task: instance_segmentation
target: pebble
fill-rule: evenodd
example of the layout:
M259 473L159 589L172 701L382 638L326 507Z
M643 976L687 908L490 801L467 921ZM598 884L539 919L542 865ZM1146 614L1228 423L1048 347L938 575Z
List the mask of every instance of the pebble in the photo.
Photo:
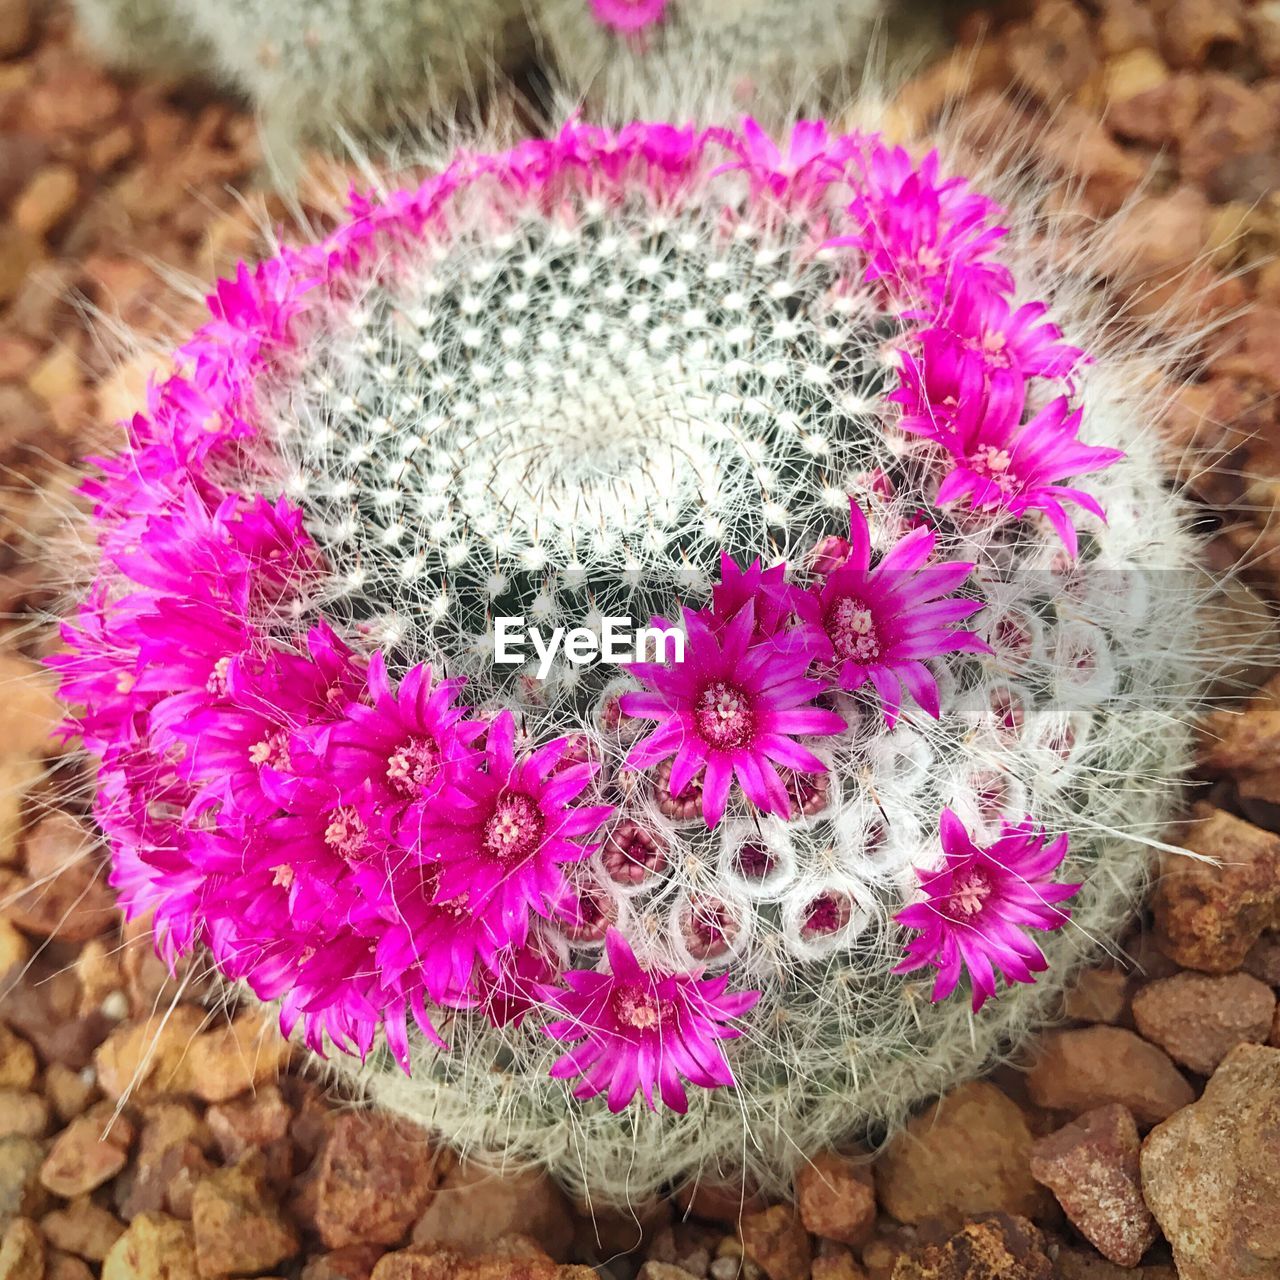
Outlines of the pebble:
M1214 50L1237 45L1244 39L1244 28L1239 0L1170 0L1161 15L1162 48L1171 63L1180 68L1201 68Z
M35 1051L29 1043L4 1026L0 1024L0 1087L25 1091L33 1086L39 1073Z
M807 1231L814 1235L849 1245L862 1246L873 1233L877 1210L876 1189L873 1169L868 1161L830 1151L820 1153L802 1167L796 1177L796 1196L801 1219Z
M1099 61L1093 47L1088 21L1082 11L1070 0L1039 0L1031 20L1013 25L1004 34L1003 43L1009 67L1018 83L1041 101L1054 105L1073 97L1099 71Z
M15 1217L37 1218L50 1204L50 1197L40 1181L40 1172L45 1156L45 1147L33 1138L16 1135L0 1139L0 1225L5 1224Z
M326 1247L333 1249L360 1242L392 1245L400 1243L431 1200L438 1175L426 1132L404 1120L368 1111L348 1111L339 1117L318 1157L315 1178L315 1225ZM465 1194L456 1199L460 1212L467 1214ZM509 1224L494 1231L495 1236L517 1228ZM457 1236L441 1243L457 1244Z
M498 1237L517 1232L533 1237L553 1260L567 1259L575 1235L569 1203L546 1174L532 1170L501 1174L470 1162L460 1162L445 1174L433 1196L430 1181L426 1183L427 1207L413 1228L412 1239L415 1246L442 1246L464 1253L480 1253ZM418 1183L433 1176L429 1161L424 1160L426 1137L417 1137ZM405 1170L406 1181L413 1176Z
M1280 838L1210 805L1198 804L1193 811L1194 821L1182 830L1180 841L1188 850L1214 860L1209 862L1176 854L1162 855L1162 873L1153 896L1153 910L1158 941L1167 954L1181 966L1210 973L1229 973L1239 968L1265 929L1280 926Z
M0 1137L17 1135L40 1139L47 1131L51 1120L49 1103L40 1094L22 1089L2 1088L0 1092Z
M26 1218L16 1218L8 1225L0 1242L0 1280L45 1280L46 1249L44 1240L35 1224Z
M876 1181L884 1210L903 1223L918 1223L935 1217L954 1222L964 1216L998 1211L1030 1217L1035 1216L1047 1205L1047 1195L1029 1174L1028 1161L1033 1138L1022 1109L991 1083L976 1082L960 1087L910 1121L904 1132L891 1141L876 1163Z
M42 168L33 177L14 202L11 221L21 230L43 240L69 215L75 206L79 187L78 176L73 166L57 163Z
M53 1062L45 1069L44 1092L58 1119L64 1125L85 1111L98 1097L96 1074L92 1068L78 1072L59 1062Z
M892 1272L892 1280L1054 1280L1053 1265L1045 1251L1045 1239L1028 1219L998 1213L983 1221L968 1223L942 1244L924 1244L899 1258Z
M21 52L28 44L32 36L33 28L31 0L0 0L0 58L9 58Z
M10 303L17 296L27 280L32 268L44 257L44 249L39 239L7 222L0 222L0 306Z
M56 813L40 821L28 835L25 845L27 871L30 887L23 887L20 895L6 906L6 913L22 930L43 938L58 938L65 942L84 942L101 934L119 920L115 900L97 856L92 851L95 844L83 825L66 813Z
M86 1194L113 1178L125 1167L135 1128L125 1115L115 1116L112 1104L100 1103L76 1119L57 1136L41 1169L41 1182L47 1190L58 1196L69 1199Z
M89 1261L101 1263L125 1230L125 1226L119 1219L87 1197L77 1197L65 1208L54 1210L40 1218L40 1226L49 1242L58 1249Z
M744 1215L739 1228L739 1237L743 1256L757 1264L770 1280L808 1280L812 1256L810 1239L796 1209L790 1205L776 1205L764 1210Z
M1152 1130L1142 1146L1141 1167L1144 1196L1172 1249L1180 1280L1225 1280L1236 1277L1270 1280L1280 1274L1280 1049L1245 1044L1234 1049L1210 1079L1201 1098Z
M262 1274L296 1255L301 1244L295 1228L286 1220L266 1187L261 1158L254 1156L238 1165L219 1170L196 1184L192 1201L192 1224L198 1268L204 1279Z
M313 1257L302 1270L301 1280L368 1280L376 1264L386 1251L382 1246L374 1244L362 1244L349 1246Z
M810 1275L811 1280L868 1280L868 1273L848 1249L841 1248L830 1252L821 1253L813 1259Z
M1101 1025L1050 1032L1042 1036L1026 1080L1030 1097L1039 1107L1078 1114L1109 1103L1120 1103L1130 1110L1141 1127L1161 1121L1194 1099L1194 1091L1164 1052L1127 1029Z
M1130 980L1129 975L1117 969L1090 969L1080 973L1064 997L1064 1012L1067 1017L1080 1021L1113 1025L1122 1022L1128 1008Z
M1051 1189L1069 1220L1103 1256L1121 1266L1134 1267L1157 1238L1156 1225L1142 1198L1139 1165L1139 1137L1132 1113L1117 1103L1090 1111L1054 1133L1038 1140L1032 1150L1030 1168L1032 1175Z
M144 1213L137 1217L108 1253L102 1269L101 1280L194 1280L197 1275L197 1262L191 1225L161 1214Z
M1210 1075L1235 1045L1248 1042L1261 1043L1267 1039L1276 1009L1276 998L1269 986L1244 972L1218 977L1185 972L1144 986L1133 997L1133 1016L1138 1031L1143 1037L1163 1048L1173 1059L1200 1075Z

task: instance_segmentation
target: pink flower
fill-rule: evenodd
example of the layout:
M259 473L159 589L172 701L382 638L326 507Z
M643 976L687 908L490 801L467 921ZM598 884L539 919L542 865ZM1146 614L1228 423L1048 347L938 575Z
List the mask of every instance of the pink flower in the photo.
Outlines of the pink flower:
M631 748L625 766L632 769L648 768L674 756L669 784L672 795L679 795L700 769L705 769L701 811L708 826L715 827L723 816L732 782L736 779L747 799L761 811L786 817L791 810L786 787L775 766L806 772L825 772L826 766L795 738L833 734L847 727L838 714L811 705L823 686L805 675L811 661L809 646L757 641L755 604L749 602L718 635L701 614L684 609L687 637L685 661L668 666L651 663L633 664L628 668L648 689L624 695L619 703L624 714L658 722L658 728Z
M850 547L847 560L829 572L824 583L810 598L806 612L822 626L818 660L834 665L838 686L851 692L870 682L879 695L886 723L892 727L899 713L904 690L932 717L940 715L937 681L923 660L957 652L986 652L988 647L972 632L954 630L954 626L982 608L981 602L951 595L971 573L973 564L953 561L927 566L937 536L927 528L912 529L872 568L870 531L865 515L854 499L850 503Z
M877 143L858 159L861 175L851 180L856 194L847 209L857 230L829 241L830 245L857 248L866 259L865 279L882 282L898 300L941 304L958 278L976 279L993 289L1010 292L1014 283L1007 268L989 260L990 253L1007 231L994 223L1002 211L993 201L973 191L964 178L941 179L939 154L931 152L918 165L904 148L889 148Z
M465 902L471 914L482 917L496 946L523 946L528 938L531 913L547 919L572 897L563 868L590 855L599 846L580 843L580 838L594 833L613 811L611 806L576 804L598 768L589 762L568 768L557 767L571 741L562 737L521 758L515 756L515 721L508 710L493 721L484 744L483 769L473 765L462 772L456 790L438 797L424 814L421 827L423 852L438 863L437 903Z
M590 0L591 8L596 19L603 25L625 33L635 33L661 21L669 0Z
M458 680L434 681L430 666L415 666L392 688L381 653L375 654L369 664L368 691L372 706L357 702L347 707L342 721L319 729L314 744L324 772L344 804L355 805L366 821L381 820L389 831L403 827L409 841L430 806L437 804L463 768L479 758L472 745L485 729L482 720L463 720L467 709L456 704L463 683Z
M736 1083L719 1041L737 1038L742 1029L729 1024L749 1012L760 996L756 990L726 994L730 975L705 980L700 972L673 974L643 970L621 932L611 928L605 941L610 973L570 970L563 975L564 987L544 987L544 1002L562 1017L543 1028L550 1038L576 1044L553 1064L550 1074L555 1079L583 1078L573 1091L579 1100L605 1094L610 1112L624 1110L639 1089L649 1109L656 1110L655 1085L662 1102L670 1109L684 1114L688 1104L683 1081L708 1089Z
M744 117L739 132L725 131L723 137L726 145L741 157L737 162L721 166L720 171L742 170L749 175L753 188L768 191L773 197L794 203L817 200L831 183L842 177L844 151L833 150L833 141L824 120L805 120L797 122L792 128L785 155L774 141L752 117Z
M707 624L719 635L749 602L754 606L755 630L754 640L768 640L785 647L800 648L813 645L814 638L809 627L796 624L803 602L804 590L785 581L788 566L784 563L765 569L759 558L742 570L730 556L722 552L720 560L721 581L713 587L711 607L702 614Z
M941 507L967 498L974 511L1002 510L1019 519L1029 511L1042 511L1072 557L1079 552L1076 530L1063 504L1072 503L1105 521L1105 513L1097 500L1083 489L1061 485L1058 481L1104 469L1125 457L1123 450L1085 445L1078 438L1083 410L1072 410L1066 396L1057 397L1025 423L1027 384L1021 381L1005 395L961 394L956 404L934 421L908 415L900 421L904 429L937 442L952 456L953 465L939 488L936 501Z
M1071 912L1055 905L1075 895L1081 885L1056 883L1050 878L1068 853L1068 837L1064 834L1052 840L1028 818L1018 823L1003 822L1001 835L988 849L977 846L955 813L946 808L939 823L945 863L938 871L916 871L926 898L899 911L894 920L920 934L907 945L906 958L893 972L905 974L930 965L940 970L931 997L935 1003L949 996L957 986L963 969L968 969L973 989L973 1008L976 1012L995 992L995 972L1010 982L1031 983L1048 965L1038 946L1024 933L1027 929L1054 931L1067 923Z

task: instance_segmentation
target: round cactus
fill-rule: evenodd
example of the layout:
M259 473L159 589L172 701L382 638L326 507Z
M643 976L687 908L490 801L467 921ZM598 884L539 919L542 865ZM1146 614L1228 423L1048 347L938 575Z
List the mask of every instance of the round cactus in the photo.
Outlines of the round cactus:
M83 23L94 42L119 61L184 74L197 70L224 80L243 92L260 113L268 157L286 174L296 167L299 142L332 139L337 130L381 133L404 124L426 109L453 114L460 98L474 97L491 82L493 65L508 65L529 46L525 0L332 0L320 6L309 0L227 0L213 5L201 0L76 0Z
M871 62L912 63L937 43L943 22L933 0L901 6L888 0L679 0L538 0L532 10L537 28L565 85L596 104L626 113L655 113L679 119L694 94L703 113L715 99L715 111L748 109L765 122L779 122L801 102L812 108L844 97L851 74L857 82L867 77L865 62L874 45L881 51Z
M1174 811L1205 664L1195 656L1194 544L1156 460L1149 401L1157 348L1114 341L1031 206L1014 217L939 161L807 121L776 143L749 119L736 128L569 125L551 139L453 155L419 185L356 197L326 239L242 268L209 298L211 314L88 487L100 564L57 660L77 731L101 765L97 805L125 909L151 913L164 956L198 949L378 1101L442 1131L469 1152L540 1161L598 1199L631 1199L697 1174L778 1184L804 1154L849 1132L883 1133L917 1103L981 1068L1048 1011L1077 964L1116 936L1145 880L1148 849Z

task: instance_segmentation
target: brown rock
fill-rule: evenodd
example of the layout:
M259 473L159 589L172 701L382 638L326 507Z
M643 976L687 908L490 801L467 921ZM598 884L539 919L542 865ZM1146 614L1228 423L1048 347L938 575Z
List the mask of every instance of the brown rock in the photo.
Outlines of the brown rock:
M698 1280L697 1276L681 1267L673 1264L649 1260L642 1265L637 1273L636 1280Z
M675 1197L676 1206L685 1214L735 1229L743 1214L768 1208L768 1200L753 1187L729 1182L717 1182L703 1177L679 1187Z
M835 1152L824 1152L815 1157L801 1169L796 1178L796 1197L802 1222L809 1233L846 1244L860 1246L868 1240L873 1232L877 1209L874 1175L870 1164Z
M371 1280L599 1280L590 1267L558 1265L545 1259L522 1259L499 1256L465 1258L451 1251L425 1251L416 1247L385 1255L374 1268Z
M1229 1277L1271 1278L1280 1273L1280 1050L1243 1044L1231 1052L1208 1083L1202 1098L1154 1129L1143 1145L1141 1163L1144 1196L1172 1248L1180 1280L1225 1280Z
M1243 965L1245 971L1272 987L1280 987L1280 933L1269 931L1262 935L1246 955Z
M38 1072L38 1066L35 1053L31 1045L4 1026L0 1025L0 1087L19 1090L30 1089L35 1082Z
M118 920L114 896L105 880L103 870L94 852L96 842L81 824L68 814L58 812L40 821L26 839L26 861L29 884L24 884L20 876L4 879L6 893L14 897L6 912L21 929L44 938L56 937L69 942L83 942L104 932Z
M13 221L21 230L38 238L44 238L63 221L74 208L79 185L76 171L67 164L54 164L45 167L35 174L14 203L12 214Z
M1127 96L1115 97L1108 103L1106 121L1111 131L1122 138L1156 147L1172 146L1187 134L1194 125L1202 106L1202 92L1199 78L1189 72L1166 76L1161 82Z
M574 1233L569 1205L560 1191L545 1174L532 1170L501 1174L469 1162L461 1162L447 1172L412 1231L415 1246L443 1246L462 1253L480 1253L495 1240L516 1231L534 1238L552 1259L563 1260L571 1249ZM430 1178L430 1165L419 1167L418 1178Z
M1280 926L1280 838L1209 805L1199 803L1192 812L1195 819L1181 833L1181 843L1191 851L1215 861L1207 862L1180 855L1163 855L1162 874L1152 901L1158 938L1163 950L1182 966L1210 973L1227 973L1239 968L1264 929Z
M88 1073L77 1072L60 1062L53 1062L45 1069L44 1092L59 1120L65 1124L83 1113L99 1096L95 1075L91 1069Z
M997 1214L983 1221L968 1223L943 1244L927 1244L896 1260L890 1280L1053 1280L1053 1266L1044 1251L1044 1238L1026 1218Z
M386 1251L381 1245L362 1244L349 1246L314 1257L303 1268L301 1280L369 1280L375 1266Z
M16 1218L8 1225L0 1242L0 1280L45 1280L45 1243L36 1225L27 1218Z
M1018 84L1043 101L1055 104L1072 97L1100 68L1093 46L1088 22L1081 10L1069 0L1039 0L1030 21L1016 24L1005 32L1003 41L1009 66Z
M40 1170L44 1160L44 1147L34 1139L18 1136L0 1138L0 1224L6 1223L16 1217L38 1217L48 1205L49 1197L40 1181Z
M716 1250L724 1238L721 1230L683 1219L655 1234L646 1251L647 1257L653 1261L669 1264L691 1273L700 1278L706 1277Z
M1139 1167L1139 1138L1132 1114L1116 1103L1086 1113L1077 1120L1034 1144L1030 1165L1032 1175L1052 1190L1070 1221L1106 1258L1128 1268L1136 1265L1158 1235L1154 1221L1142 1198Z
M1156 24L1150 7L1141 0L1101 0L1096 27L1096 34L1102 50L1107 57L1115 57L1143 47L1152 48L1158 43Z
M197 1184L192 1201L192 1223L199 1273L206 1278L257 1275L296 1255L300 1246L297 1234L266 1189L260 1157L253 1157L235 1167L222 1169Z
M316 1178L316 1228L327 1247L334 1249L356 1243L398 1244L433 1197L437 1173L426 1133L410 1123L388 1115L353 1110L340 1116L319 1157ZM511 1224L493 1232L494 1236L515 1229Z
M1160 27L1164 52L1173 66L1198 69L1203 66L1212 51L1217 47L1239 45L1245 36L1239 0L1171 0L1163 6Z
M868 1280L868 1273L847 1248L839 1248L818 1255L813 1260L809 1280Z
M51 1250L47 1253L44 1280L95 1280L94 1274L89 1268L88 1264L81 1259L55 1250Z
M757 1264L771 1280L808 1280L812 1254L809 1238L796 1210L788 1205L778 1205L743 1217L739 1230L739 1236L744 1256Z
M1120 1267L1090 1250L1064 1248L1059 1250L1055 1258L1056 1280L1179 1280L1172 1265L1157 1264L1133 1268Z
M197 1264L191 1228L189 1224L158 1214L140 1214L112 1248L103 1266L101 1280L196 1280Z
M1216 977L1186 972L1141 987L1132 1000L1136 1028L1145 1038L1165 1049L1171 1057L1201 1075L1210 1075L1234 1046L1245 1042L1262 1043L1268 1038L1277 998L1266 984L1244 973Z
M1030 1216L1039 1213L1046 1204L1046 1196L1026 1168L1033 1139L1023 1111L996 1087L982 1081L962 1086L913 1119L882 1153L875 1170L882 1207L901 1222L916 1223L935 1217L954 1223L964 1216L1000 1211Z
M109 1098L119 1098L126 1094L139 1103L168 1095L191 1092L191 1073L188 1050L205 1025L207 1014L192 1005L180 1004L167 1014L156 1015L141 1023L125 1025L111 1034L95 1056L100 1086Z
M78 1197L65 1208L52 1211L41 1219L40 1226L48 1240L55 1248L93 1262L102 1262L125 1230L125 1226L115 1216L86 1197Z
M23 934L8 919L0 918L0 975L7 976L25 966L31 955L31 945Z
M278 1077L287 1064L291 1054L291 1046L282 1036L274 1019L251 1012L245 1012L235 1017L231 1024L218 1026L196 1037L190 1044L187 1058L191 1092L203 1101L211 1103L225 1102Z
M1202 106L1193 126L1180 141L1180 169L1184 179L1200 187L1217 203L1246 198L1236 186L1241 176L1233 172L1242 158L1265 155L1274 146L1277 110L1274 103L1259 89L1228 75L1206 74L1201 77Z
M1150 1045L1128 1030L1101 1025L1046 1033L1026 1078L1029 1094L1037 1106L1078 1114L1112 1102L1126 1106L1142 1126L1157 1123L1194 1099L1193 1089L1160 1048Z
M113 1106L105 1103L96 1106L73 1122L58 1135L41 1169L41 1180L46 1189L56 1195L69 1199L86 1194L116 1176L125 1165L134 1134L131 1122L123 1115L115 1116Z
M18 979L10 981L0 1013L0 1018L34 1046L40 1059L49 1064L57 1062L79 1071L87 1065L110 1024L98 1015L80 1016L80 989L74 973L48 955L38 955Z
M23 51L31 39L33 27L31 5L30 0L0 0L0 58L9 58Z
M0 1091L0 1137L19 1135L35 1138L41 1137L47 1132L50 1121L49 1105L41 1095L27 1091L5 1088Z
M1081 972L1065 995L1064 1010L1067 1017L1081 1021L1114 1025L1123 1021L1128 1005L1129 975L1117 969L1092 969Z

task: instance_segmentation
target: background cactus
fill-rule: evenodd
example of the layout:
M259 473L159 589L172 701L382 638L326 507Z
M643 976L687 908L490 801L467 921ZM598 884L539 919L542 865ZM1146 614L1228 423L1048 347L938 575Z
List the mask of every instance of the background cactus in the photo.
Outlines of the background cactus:
M702 110L747 111L767 123L781 124L799 102L811 111L844 99L850 89L877 78L886 63L897 70L921 60L938 44L943 24L938 0L899 5L880 0L822 0L799 4L775 0L538 0L534 7L535 22L560 77L570 91L584 95L591 106L678 120L690 102L690 79L696 80Z
M633 125L616 132L572 124L551 140L440 158L424 185L356 198L339 230L219 285L212 316L129 430L129 448L91 486L100 567L59 661L87 748L102 759L97 814L113 845L114 881L131 912L151 911L168 954L199 946L317 1047L338 1046L334 1069L473 1152L541 1162L598 1200L637 1199L670 1180L741 1175L775 1186L805 1154L850 1131L883 1132L915 1104L989 1062L1047 1012L1077 963L1115 939L1145 881L1148 849L1172 813L1210 660L1195 648L1200 593L1183 505L1165 484L1150 423L1166 349L1145 333L1121 337L1089 287L1089 263L1046 236L1032 192L1008 190L1011 217L963 182L866 137L805 123L775 144L750 121L736 129ZM806 721L793 732L781 806L747 772L713 814L711 773L679 782L680 761L637 754L665 675L556 663L547 676L493 662L495 617L596 627L607 614L674 617L683 603L688 632L761 628L756 667L804 668ZM877 635L876 603L826 614L831 584L867 553L878 573L905 547L924 551L947 619L901 669L903 688L844 680L849 630ZM976 918L1008 889L1033 891L1035 911L1004 918L1015 939L1033 927L1048 967L1038 980L1005 955L996 998L971 958L974 1001L902 966L942 956L915 918L931 901ZM588 1072L628 1038L658 1055L636 1077L661 1095L593 1096ZM963 838L1003 855L997 874L937 888ZM699 1088L670 1086L670 1051L643 1039L655 1026L698 1050L676 1074ZM594 976L614 987L609 1040L591 1004ZM697 706L733 727L733 699ZM1029 813L1044 834L1010 829Z
M301 141L332 140L337 130L384 133L432 111L451 115L491 86L494 66L510 66L528 47L526 8L522 0L374 0L233 0L213 5L196 0L76 0L81 19L91 37L108 56L129 66L146 65L168 73L198 71L238 88L259 111L269 158L288 172L296 162L295 150Z

